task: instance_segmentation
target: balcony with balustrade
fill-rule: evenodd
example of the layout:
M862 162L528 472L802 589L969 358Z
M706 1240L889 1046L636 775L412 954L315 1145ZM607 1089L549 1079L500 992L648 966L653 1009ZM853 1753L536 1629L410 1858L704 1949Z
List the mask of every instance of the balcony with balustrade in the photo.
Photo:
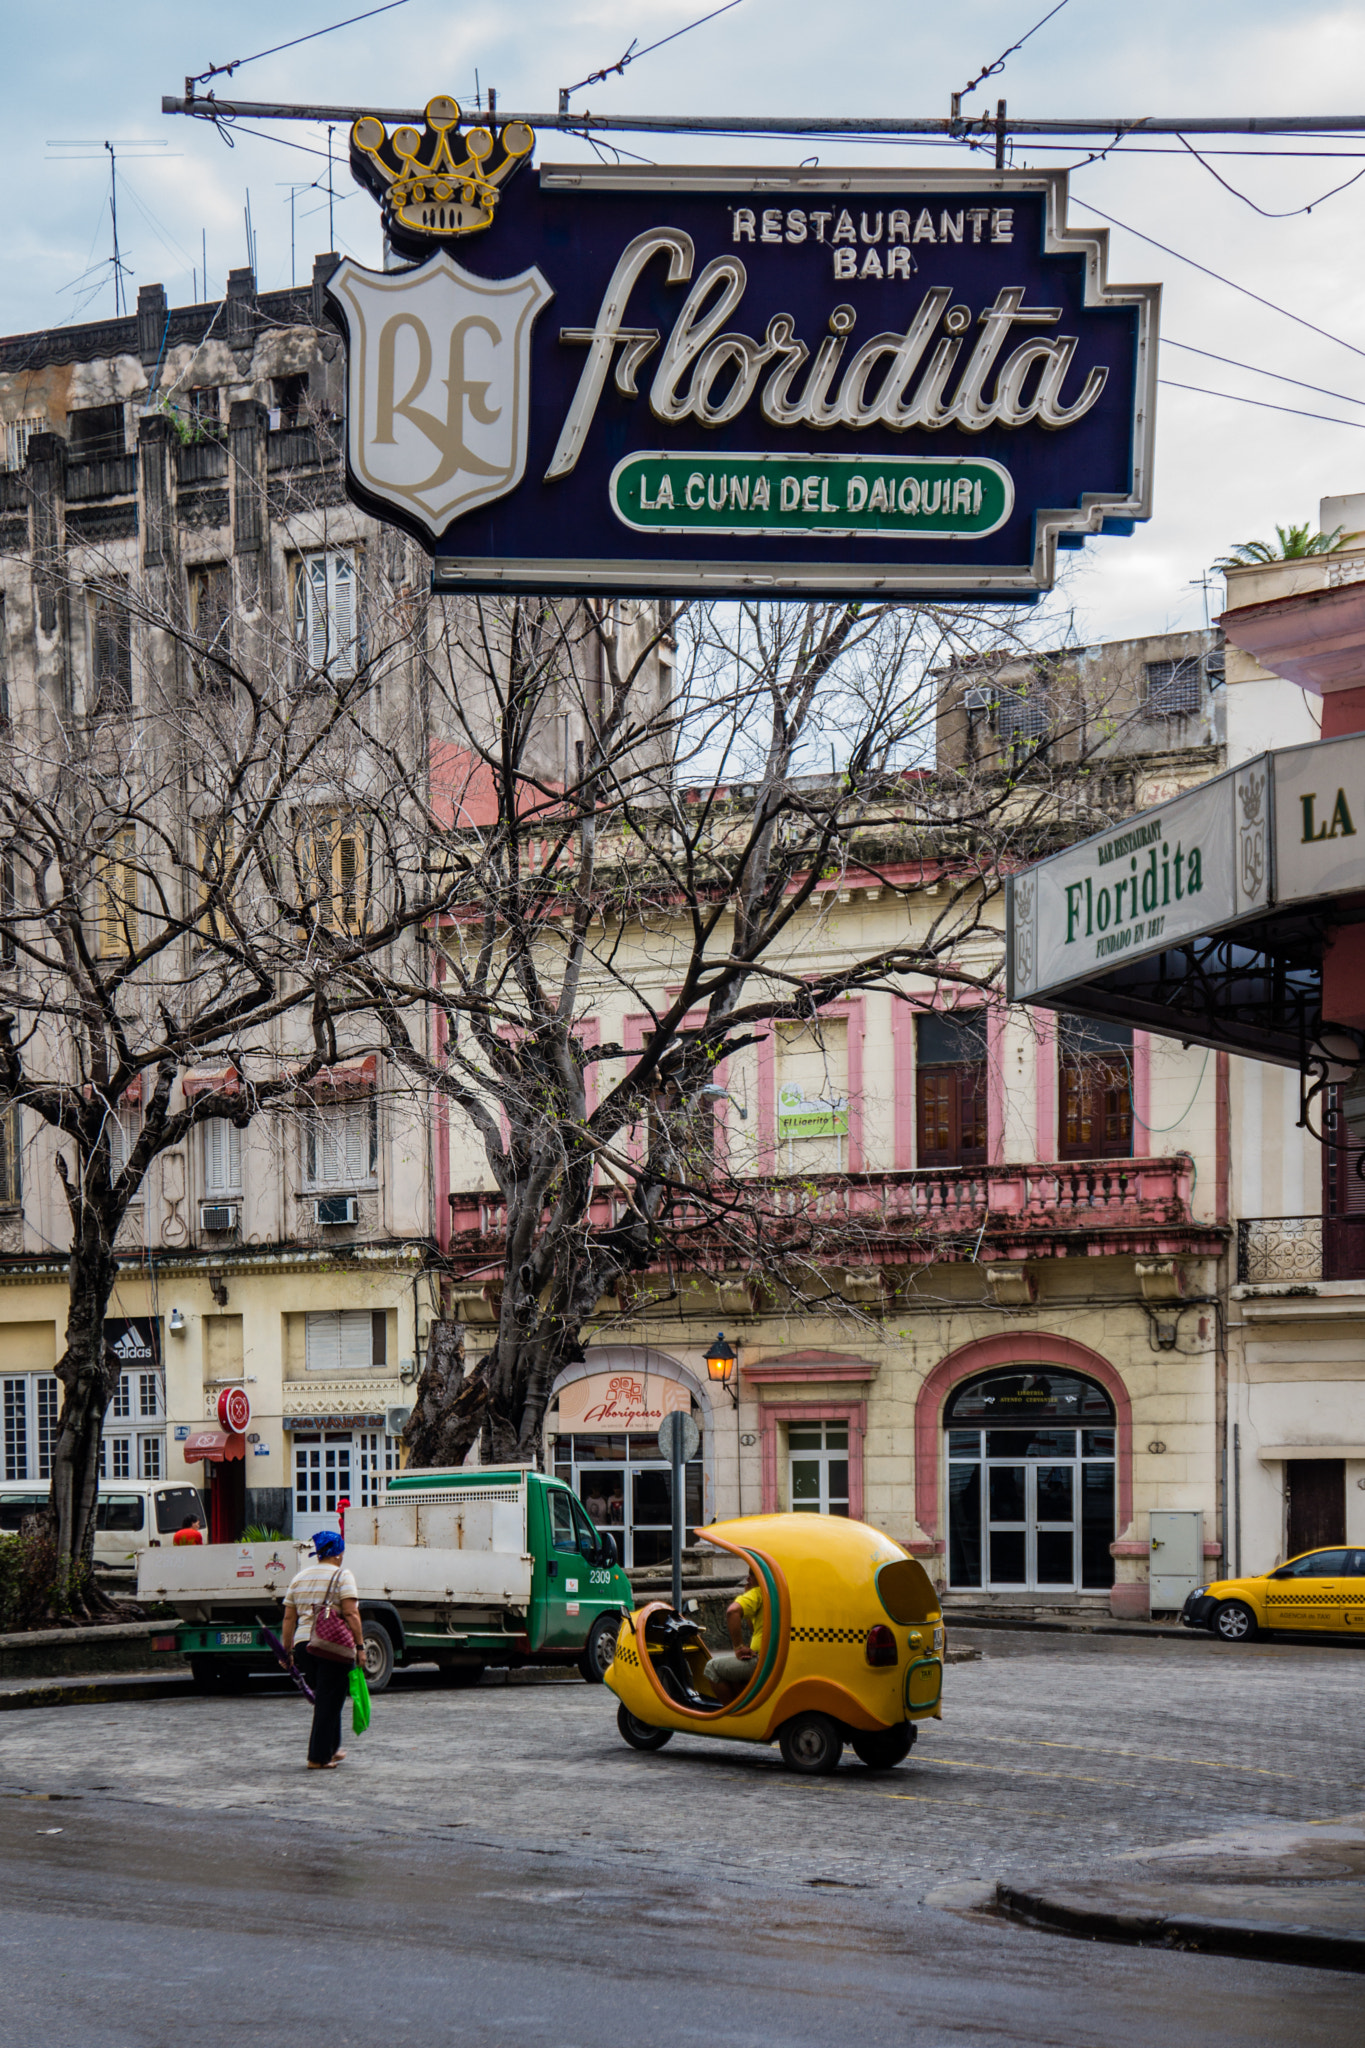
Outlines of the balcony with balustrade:
M1186 1153L1169 1156L731 1180L714 1191L722 1200L684 1199L674 1204L668 1227L672 1257L692 1257L704 1269L721 1256L729 1265L746 1223L752 1227L757 1265L790 1253L824 1261L903 1266L949 1261L994 1261L1086 1256L1219 1257L1228 1231L1193 1215L1194 1165ZM506 1243L507 1205L495 1191L452 1191L450 1254L455 1271L470 1274L494 1264ZM593 1198L589 1227L599 1232L622 1227L632 1213L627 1197L618 1189L602 1189Z

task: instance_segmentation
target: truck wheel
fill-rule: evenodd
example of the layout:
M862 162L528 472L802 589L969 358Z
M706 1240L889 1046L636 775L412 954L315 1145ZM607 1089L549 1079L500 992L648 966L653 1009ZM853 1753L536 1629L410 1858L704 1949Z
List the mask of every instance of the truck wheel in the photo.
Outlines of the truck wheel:
M619 1732L628 1745L639 1751L650 1752L662 1749L671 1739L674 1731L667 1728L654 1727L637 1718L622 1704L618 1709L617 1720Z
M615 1614L603 1614L593 1623L579 1661L579 1669L587 1683L601 1684L614 1659L617 1640L621 1625L621 1617Z
M794 1716L778 1731L778 1743L783 1760L787 1767L802 1775L830 1775L836 1770L842 1753L843 1739L836 1724L826 1715L816 1712L807 1712Z
M1222 1640L1232 1643L1251 1641L1258 1633L1258 1626L1255 1615L1249 1607L1240 1601L1233 1600L1221 1603L1213 1616L1212 1632Z
M851 1737L851 1745L860 1762L870 1770L881 1771L893 1768L905 1759L914 1743L917 1731L912 1724L904 1723L897 1727L881 1731L856 1733Z
M192 1681L197 1691L208 1693L213 1693L219 1690L217 1666L216 1660L209 1656L201 1654L191 1655L189 1661Z
M378 1620L363 1619L363 1644L360 1660L364 1670L369 1691L373 1694L381 1692L388 1687L394 1668L394 1653L392 1640L386 1628Z

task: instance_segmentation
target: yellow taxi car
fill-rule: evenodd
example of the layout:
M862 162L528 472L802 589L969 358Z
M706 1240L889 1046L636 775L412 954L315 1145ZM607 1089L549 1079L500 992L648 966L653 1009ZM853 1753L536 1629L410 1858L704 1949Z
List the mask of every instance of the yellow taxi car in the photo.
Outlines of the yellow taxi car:
M711 1653L697 1625L662 1602L650 1602L624 1619L605 1681L620 1701L617 1724L625 1741L637 1750L660 1750L676 1732L777 1745L787 1766L804 1775L825 1775L836 1769L846 1742L868 1769L891 1769L910 1752L920 1719L941 1717L943 1626L938 1594L923 1567L890 1538L860 1522L826 1515L784 1513L738 1519L699 1530L704 1540L730 1552L752 1569L763 1595L761 1645L750 1681L727 1704L704 1676Z
M1365 1635L1365 1548L1333 1547L1306 1552L1265 1574L1215 1582L1188 1595L1180 1618L1185 1627L1203 1628L1229 1642L1246 1642L1262 1631L1333 1632Z

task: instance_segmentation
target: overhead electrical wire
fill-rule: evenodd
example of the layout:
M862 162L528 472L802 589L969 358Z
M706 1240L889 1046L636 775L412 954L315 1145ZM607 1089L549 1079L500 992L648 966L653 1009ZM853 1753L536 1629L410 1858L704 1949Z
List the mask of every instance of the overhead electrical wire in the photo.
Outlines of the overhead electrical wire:
M1161 335L1160 340L1162 347L1171 347L1207 358L1247 372L1279 381L1343 402L1365 406L1365 400L1280 373L1234 359L1178 341L1166 335Z
M1365 350L1240 284L1223 276L1219 273L1148 235L1134 229L1072 192L1071 201L1139 240L1186 264L1227 287L1316 334L1335 343L1365 359Z
M1365 421L1346 421L1241 395L1194 386L1166 378L1158 378L1160 384L1190 392L1305 418L1322 421L1337 426L1365 430Z
M1009 57L1022 48L1025 43L1069 4L1069 0L1058 0L1058 4L994 61L978 74L955 98L960 101L986 80L1003 70Z
M1201 153L1183 136L1177 136L1177 141L1227 192L1247 205L1261 217L1272 220L1282 220L1312 213L1314 207L1319 206L1365 177L1365 167L1312 202L1296 208L1280 211L1266 210L1247 195L1238 191L1209 164Z
M636 49L634 40L619 60L591 73L583 80L560 92L561 111L567 111L566 103L568 96L594 83L603 82L612 75L623 75L625 68L739 5L742 0L725 0L725 4L687 24L641 50Z
M236 59L224 65L211 65L204 73L193 76L186 84L200 84L220 75L230 75L239 68L274 54L278 54L380 14L408 4L408 0L385 0L383 4L358 15L306 34L248 57Z

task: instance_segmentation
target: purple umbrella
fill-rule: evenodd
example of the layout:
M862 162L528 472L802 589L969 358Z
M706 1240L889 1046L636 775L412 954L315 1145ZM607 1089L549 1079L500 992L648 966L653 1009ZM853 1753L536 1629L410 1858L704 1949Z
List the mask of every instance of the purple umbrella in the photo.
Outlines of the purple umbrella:
M286 1651L281 1639L258 1619L258 1626L277 1657L286 1666L288 1673L296 1687L310 1702L314 1700L314 1693L293 1661L291 1653Z

